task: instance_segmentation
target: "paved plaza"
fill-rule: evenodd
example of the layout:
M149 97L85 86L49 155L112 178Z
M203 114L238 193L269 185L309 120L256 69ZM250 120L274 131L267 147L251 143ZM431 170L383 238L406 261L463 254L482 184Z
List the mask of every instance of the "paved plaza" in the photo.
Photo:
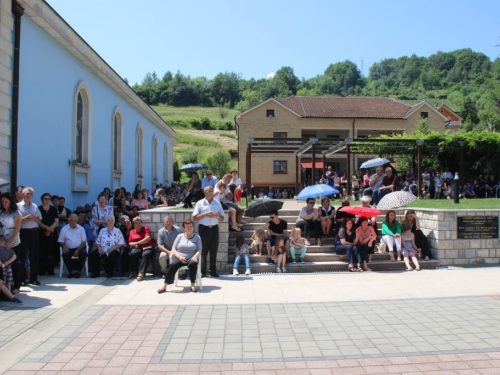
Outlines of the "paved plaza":
M161 279L147 278L142 282L128 280L43 278L41 287L23 288L21 308L5 301L0 303L0 374L174 374L384 374L388 373L463 374L500 374L500 267L468 268L443 268L418 272L389 272L294 274L281 275L227 276L203 279L203 292L188 293L188 281L183 281L169 293L159 295L155 292L161 285Z

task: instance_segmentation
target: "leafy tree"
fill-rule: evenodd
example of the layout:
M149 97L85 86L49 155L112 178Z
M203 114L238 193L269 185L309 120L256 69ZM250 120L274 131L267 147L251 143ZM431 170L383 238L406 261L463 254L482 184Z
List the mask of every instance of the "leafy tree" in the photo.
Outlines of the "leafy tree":
M476 108L475 104L471 99L470 97L466 97L462 105L461 116L464 120L465 121L469 121L470 124L474 125L478 124L479 121L478 112Z
M281 68L276 72L276 73L273 79L273 80L278 79L284 82L288 87L288 88L292 95L294 95L297 93L297 89L300 82L299 78L294 74L294 70L292 67L286 66Z
M486 131L495 132L500 132L500 108L494 104L490 103L484 110L479 113L479 117Z
M199 151L197 148L190 148L185 151L184 152L181 157L181 161L183 165L191 163L198 163Z
M174 160L173 167L173 179L175 182L179 182L181 178L181 174L178 162L177 160Z
M210 169L214 174L220 178L229 170L229 164L231 157L228 151L224 150L221 150L214 154L213 154L207 158L207 164Z
M211 82L210 87L210 94L214 106L223 105L227 102L229 102L232 108L240 99L239 83L239 78L237 74L233 72L218 73Z
M325 71L325 76L330 76L333 82L331 87L333 90L333 94L340 95L349 95L353 90L357 86L363 85L363 82L361 78L361 74L357 66L352 62L346 59L346 61L330 65Z

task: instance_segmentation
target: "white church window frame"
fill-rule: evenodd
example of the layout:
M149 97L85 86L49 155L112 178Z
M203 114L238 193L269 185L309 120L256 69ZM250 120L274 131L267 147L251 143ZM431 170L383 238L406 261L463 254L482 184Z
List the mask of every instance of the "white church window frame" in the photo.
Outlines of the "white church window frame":
M123 149L124 119L122 109L118 107L113 111L112 117L111 136L111 174L112 178L111 185L115 189L123 185Z
M144 133L143 128L140 123L137 128L136 135L135 147L136 155L136 183L142 184L144 176L143 177L144 171Z
M73 96L72 143L71 171L72 187L72 191L90 191L91 187L92 133L92 98L90 90L87 84L83 81L80 81L75 88Z

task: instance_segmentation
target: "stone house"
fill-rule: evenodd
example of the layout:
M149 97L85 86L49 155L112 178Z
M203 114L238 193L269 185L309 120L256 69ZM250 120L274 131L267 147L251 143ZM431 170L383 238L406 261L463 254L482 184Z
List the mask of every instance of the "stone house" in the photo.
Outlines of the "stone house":
M239 161L238 174L244 179L246 175L246 156L249 139L262 138L291 138L308 140L314 138L321 140L342 141L348 138L357 139L371 137L376 138L382 134L403 133L411 133L422 118L426 119L431 129L442 134L447 130L446 125L448 118L427 102L423 101L413 106L388 98L354 97L306 97L292 96L281 100L269 99L234 117L238 133ZM252 185L266 189L273 187L294 187L296 184L295 153L286 153L252 153L251 167ZM334 171L346 171L346 155L332 154L326 158L326 166L332 166ZM352 155L351 160L351 171L356 170L360 164L371 157L364 155ZM302 156L302 168L311 168L311 150ZM323 155L316 153L315 168L323 168Z

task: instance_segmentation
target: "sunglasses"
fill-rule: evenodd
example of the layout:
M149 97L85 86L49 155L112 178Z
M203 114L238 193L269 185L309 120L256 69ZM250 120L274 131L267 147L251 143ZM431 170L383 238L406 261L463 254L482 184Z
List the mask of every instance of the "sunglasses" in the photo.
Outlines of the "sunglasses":
M271 217L270 215L270 219L273 220L274 220L275 217L273 216Z
M307 204L314 204L314 201L309 201L311 202L307 202Z

